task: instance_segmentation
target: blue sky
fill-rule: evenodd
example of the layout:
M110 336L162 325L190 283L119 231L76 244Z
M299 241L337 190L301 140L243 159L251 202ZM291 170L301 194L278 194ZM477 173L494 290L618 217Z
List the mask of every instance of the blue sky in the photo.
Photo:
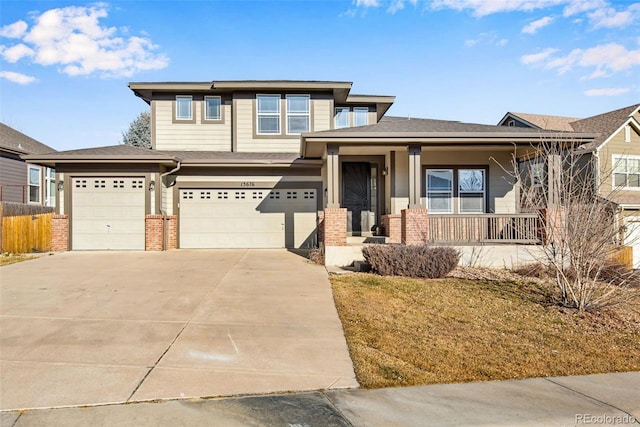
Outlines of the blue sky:
M494 124L508 111L586 117L640 102L640 2L597 0L467 0L243 1L116 1L110 2L1 0L0 7L0 121L58 150L119 144L129 123L148 106L126 87L129 81L201 81L247 79L284 79L353 81L352 93L395 95L396 102L388 114Z

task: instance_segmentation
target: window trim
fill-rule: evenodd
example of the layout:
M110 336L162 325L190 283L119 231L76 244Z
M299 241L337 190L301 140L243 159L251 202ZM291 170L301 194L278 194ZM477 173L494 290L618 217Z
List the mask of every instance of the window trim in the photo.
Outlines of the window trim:
M490 190L489 186L490 176L490 166L480 164L458 165L445 164L441 165L427 164L429 165L422 164L422 184L421 197L425 199L428 214L439 215L473 215L490 213ZM484 183L483 212L460 212L459 181L459 170L475 170L483 170ZM446 170L453 171L453 189L451 205L451 212L433 212L429 210L428 191L428 186L427 171L434 170Z
M449 206L450 208L448 212L439 211L437 212L432 212L435 214L453 214L454 212L455 186L456 188L454 168L426 168L425 171L426 200L427 204L427 211L429 212L433 211L429 207L429 193L444 194L450 194L450 201ZM449 191L442 190L429 190L428 181L428 176L429 172L451 172L451 186Z
M640 185L636 187L626 185L629 181L628 177L630 175L628 167L625 168L625 185L621 186L616 186L616 174L619 174L616 171L616 165L617 161L622 160L636 160L640 161L640 156L636 155L617 155L613 154L612 157L612 175L611 188L614 189L618 188L623 190L630 191L640 191Z
M176 95L174 100L172 103L172 122L175 124L192 124L196 123L195 116L194 112L195 108L193 97L192 95ZM190 114L191 112L190 118L178 118L178 98L185 99L191 99L190 108Z
M456 187L457 189L457 196L458 204L457 208L459 214L486 214L486 193L487 181L486 170L482 168L466 167L461 167L456 170L458 172L455 175L454 179L458 178L457 179ZM462 191L460 188L460 172L464 170L478 170L482 172L482 181L483 185L482 194L482 212L462 212L462 200L461 193L467 193L472 194L481 193L478 191Z
M256 118L255 129L256 135L265 136L278 136L282 134L282 96L279 94L256 94L255 100ZM268 113L261 113L259 109L259 97L263 97L278 98L278 109L277 113L272 112ZM261 132L260 129L260 120L259 120L261 116L270 116L278 118L278 127L277 132Z
M223 107L222 98L221 96L204 96L203 101L203 109L202 107L203 115L203 122L218 122L222 121L223 112L222 111ZM210 118L207 115L209 111L207 101L211 99L218 99L218 116Z
M369 125L369 107L353 107L353 127L361 126L365 126ZM357 118L359 114L356 114L356 111L361 112L359 113L365 112L364 117L367 123L363 124L357 124L356 116Z
M627 143L631 142L631 125L629 124L628 123L625 127L624 131L625 135L624 137L625 143Z
M56 195L57 191L56 182L55 169L47 167L45 169L45 196L44 205L54 207L56 206Z
M28 191L27 197L28 203L37 204L41 204L42 196L42 168L30 165L29 164L28 169L27 179ZM38 179L37 185L31 183L31 171L37 171L37 175ZM37 188L37 200L32 200L31 195L32 186L33 187Z
M285 107L286 135L300 135L311 131L311 96L308 94L285 94ZM307 113L289 112L289 99L294 97L301 98L306 98L307 102ZM291 132L289 126L289 117L307 117L307 130L304 132Z

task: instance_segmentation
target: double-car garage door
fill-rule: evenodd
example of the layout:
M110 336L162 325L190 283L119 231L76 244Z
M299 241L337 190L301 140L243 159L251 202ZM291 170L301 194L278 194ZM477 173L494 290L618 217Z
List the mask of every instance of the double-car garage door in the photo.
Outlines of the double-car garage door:
M210 189L181 189L179 195L180 248L260 248L307 247L315 242L317 195L315 189L235 189L214 188Z

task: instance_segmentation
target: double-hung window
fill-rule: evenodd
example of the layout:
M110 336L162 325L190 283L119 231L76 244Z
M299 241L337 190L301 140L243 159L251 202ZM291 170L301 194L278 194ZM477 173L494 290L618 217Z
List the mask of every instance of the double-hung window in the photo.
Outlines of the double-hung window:
M45 168L45 187L46 195L45 204L47 206L55 206L56 183L55 180L55 169L51 168Z
M486 202L486 169L466 168L455 168L450 169L426 169L426 191L428 212L436 214L461 213L484 213Z
M640 189L640 157L631 157L613 156L614 172L614 186L618 187Z
M205 96L204 100L205 112L205 120L221 120L221 98L217 96Z
M369 111L368 107L354 107L353 110L353 118L354 126L361 126L368 125L368 115Z
M176 100L175 119L178 120L192 120L192 96L176 96Z
M287 95L286 98L287 120L287 134L301 134L309 131L310 127L310 95Z
M349 118L350 108L348 107L336 107L335 110L334 120L335 120L335 129L349 127L350 122Z
M31 203L40 203L41 185L41 173L39 168L33 167L29 167L29 179L28 186L29 190L28 201Z
M280 95L257 95L257 134L280 134Z

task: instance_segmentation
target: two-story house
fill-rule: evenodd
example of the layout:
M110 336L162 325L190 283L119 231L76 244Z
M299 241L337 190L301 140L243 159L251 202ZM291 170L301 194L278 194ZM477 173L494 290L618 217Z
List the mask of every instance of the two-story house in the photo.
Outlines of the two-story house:
M390 117L385 116L395 97L351 94L351 82L315 81L218 81L195 83L130 83L130 89L151 107L152 149L118 146L67 151L45 156L30 156L28 160L57 168L60 187L56 230L69 238L61 249L113 249L214 248L308 248L324 243L328 263L342 264L353 258L354 246L384 233L384 241L414 243L427 240L466 243L538 243L536 216L519 212L517 182L508 172L514 159L526 155L544 136L558 137L558 132L531 128L472 124L453 121ZM591 144L596 134L570 131L560 137Z
M40 155L56 151L54 149L0 122L0 201L5 202L42 205L47 206L55 206L56 184L55 169L27 162L21 158L22 155L35 154Z

